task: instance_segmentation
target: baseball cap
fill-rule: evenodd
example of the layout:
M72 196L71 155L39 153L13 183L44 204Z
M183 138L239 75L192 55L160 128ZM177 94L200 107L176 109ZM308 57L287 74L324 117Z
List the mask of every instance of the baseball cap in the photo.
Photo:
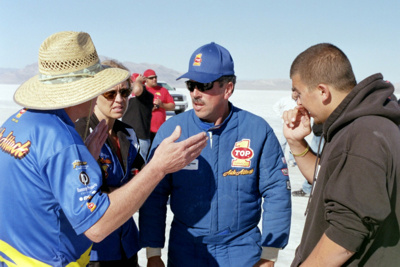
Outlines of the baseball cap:
M156 76L156 75L155 71L151 69L147 69L144 73L143 76L148 77L152 76Z
M221 76L234 75L234 63L232 58L228 50L212 41L211 43L202 46L196 50L195 50L190 59L189 64L189 68L188 72L176 79L186 78L202 83L209 83L214 81L221 77Z
M136 81L136 78L140 75L137 73L133 73L131 76L131 80L132 82Z

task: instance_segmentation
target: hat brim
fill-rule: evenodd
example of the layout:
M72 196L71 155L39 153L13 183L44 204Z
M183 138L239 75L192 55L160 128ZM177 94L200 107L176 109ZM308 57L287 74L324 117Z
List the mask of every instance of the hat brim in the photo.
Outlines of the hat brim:
M98 96L113 87L130 78L129 72L125 70L117 68L108 68L99 72L92 77L82 79L74 82L57 84L45 84L39 81L38 76L35 76L24 83L17 89L14 95L14 101L21 106L28 108L42 110L59 109L74 106L90 100Z
M224 75L220 74L214 74L198 72L187 72L175 80L178 80L182 78L186 78L200 83L209 83L214 81L218 79L222 76Z

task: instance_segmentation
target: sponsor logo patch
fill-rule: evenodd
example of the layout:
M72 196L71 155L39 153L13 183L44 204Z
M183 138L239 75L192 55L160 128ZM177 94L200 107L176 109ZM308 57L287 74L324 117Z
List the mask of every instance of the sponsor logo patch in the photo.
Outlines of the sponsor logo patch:
M16 114L15 118L12 118L12 121L16 123L18 123L19 120L18 120L27 110L28 109L24 108L23 109L22 108L18 114Z
M13 131L11 131L6 137L2 137L6 129L4 128L0 128L0 148L1 150L17 159L21 159L25 157L30 151L31 142L29 141L28 141L23 144L21 142L17 142L15 141L16 137L13 135Z
M93 190L92 193L93 194L97 193L96 192L94 189L98 187L98 185L96 182L95 184L88 186L80 188L77 188L77 192L80 193L82 194L80 195L86 194L90 191Z
M237 169L230 169L230 170L223 173L224 178L225 177L227 176L231 176L248 175L253 174L254 170L255 169L246 170L248 169L235 170Z
M287 190L291 190L291 185L290 180L287 180L286 185L287 183Z
M73 169L77 169L75 168L82 169L86 169L88 168L87 163L86 161L75 160L72 164L73 165Z
M18 118L19 118L28 110L25 108L21 109L20 112L15 116Z
M89 199L89 201L94 197L91 195L85 195L87 196L80 197L79 200L82 201L88 201Z
M92 212L96 209L96 205L94 203L88 202L90 203L86 203L88 209Z
M193 66L201 66L202 58L202 53L200 53L196 55L193 63Z
M254 155L254 151L250 148L250 140L248 139L243 139L242 141L236 142L234 147L231 152L231 156L233 157L231 164L232 167L244 167L249 168L251 165L251 159L252 159Z
M100 159L99 157L99 162L101 166L101 168L104 172L104 176L106 180L108 178L108 174L107 170L110 164L112 164L112 161L110 159L101 157Z
M79 175L79 179L82 184L86 186L87 185L90 183L90 179L88 175L87 176L86 172L81 172Z

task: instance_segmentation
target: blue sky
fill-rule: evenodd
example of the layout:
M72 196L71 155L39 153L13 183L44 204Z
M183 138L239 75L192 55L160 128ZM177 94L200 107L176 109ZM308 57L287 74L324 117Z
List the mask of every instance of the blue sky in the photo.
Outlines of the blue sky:
M202 45L213 41L227 48L231 53L235 63L235 69L238 79L252 80L257 79L287 79L291 63L298 54L312 45L323 42L329 42L335 44L345 52L352 63L358 81L377 72L382 72L385 78L393 82L400 82L400 0L338 0L334 1L314 0L257 0L203 0L199 1L179 0L128 1L78 0L57 1L53 0L28 1L18 0L12 1L0 0L0 68L21 68L37 61L39 45L50 35L56 32L68 30L88 32L91 36L99 54L119 60L140 63L160 64L180 72L186 72L190 56L195 49Z

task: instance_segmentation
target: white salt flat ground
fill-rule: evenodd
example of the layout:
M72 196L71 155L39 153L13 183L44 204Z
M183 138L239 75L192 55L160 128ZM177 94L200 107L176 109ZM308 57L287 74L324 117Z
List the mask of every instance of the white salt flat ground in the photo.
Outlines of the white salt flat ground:
M282 131L281 121L273 110L273 105L281 98L290 95L290 88L285 88L288 90L276 91L246 90L235 90L231 98L231 102L235 105L258 115L264 118L270 124L278 138L280 138ZM307 203L307 198L297 197L292 199L292 223L289 243L285 249L280 252L278 260L275 266L280 267L284 267L289 266L293 258L295 250L299 243L305 220L304 213ZM11 115L17 111L20 107L12 101L12 96L18 85L0 85L0 125ZM292 188L294 190L300 189L304 179L297 167L289 168L289 172ZM143 248L139 253L139 262L140 266L146 266L146 256ZM189 101L189 108L191 108L190 97L187 89L176 89L186 94ZM168 210L167 234L169 229L169 224L172 220L172 213ZM163 251L163 256L164 262L166 262L167 248L167 244ZM137 212L133 217L137 221ZM168 242L168 235L166 235L167 239Z

